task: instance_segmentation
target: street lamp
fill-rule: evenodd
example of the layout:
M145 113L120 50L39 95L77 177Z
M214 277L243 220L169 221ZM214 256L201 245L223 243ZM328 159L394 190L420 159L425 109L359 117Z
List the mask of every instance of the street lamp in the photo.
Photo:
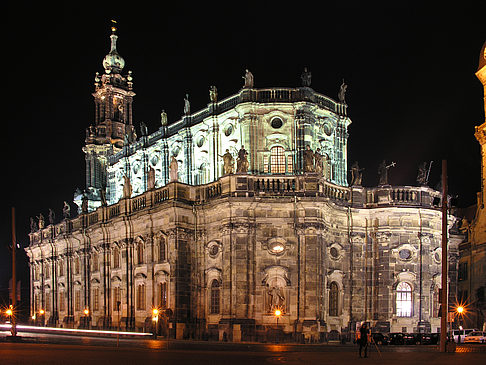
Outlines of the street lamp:
M90 312L88 308L85 308L84 311L85 318L85 322L86 328L90 329L89 328L89 317L88 317Z
M157 338L158 322L159 310L157 308L153 308L152 312L153 316L152 319L155 324L154 332L154 336L155 340Z
M276 318L277 327L276 334L276 341L278 344L278 322L281 315L282 315L282 311L278 308L277 307L274 311L274 314Z

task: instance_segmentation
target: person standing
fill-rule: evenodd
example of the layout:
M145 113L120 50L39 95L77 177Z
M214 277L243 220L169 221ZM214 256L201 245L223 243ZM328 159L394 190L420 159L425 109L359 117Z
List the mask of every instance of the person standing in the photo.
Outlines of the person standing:
M359 356L361 359L363 350L364 350L364 357L367 358L367 350L369 341L370 333L366 323L363 323L361 327L358 332Z

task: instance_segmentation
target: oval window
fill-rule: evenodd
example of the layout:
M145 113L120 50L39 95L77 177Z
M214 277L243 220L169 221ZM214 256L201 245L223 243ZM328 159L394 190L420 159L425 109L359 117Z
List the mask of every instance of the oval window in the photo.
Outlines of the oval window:
M229 125L225 127L224 132L225 136L230 136L233 132L233 127L230 123Z
M282 127L283 123L282 119L278 117L274 117L271 122L271 126L275 129L278 129Z
M399 255L400 259L405 260L409 260L412 256L412 252L408 249L403 249L399 251Z

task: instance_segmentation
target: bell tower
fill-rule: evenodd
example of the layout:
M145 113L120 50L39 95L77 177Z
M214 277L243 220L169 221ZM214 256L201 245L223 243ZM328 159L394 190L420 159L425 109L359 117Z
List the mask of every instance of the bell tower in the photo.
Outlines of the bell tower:
M82 211L82 199L88 200L83 209L91 212L103 203L107 181L107 173L108 157L119 151L123 146L136 140L136 136L132 121L132 107L134 94L132 72L128 71L126 75L121 74L126 63L117 50L117 37L115 24L112 25L110 38L111 42L109 53L104 58L102 63L104 70L103 76L96 72L94 83L95 89L93 94L95 107L94 121L86 130L85 146L83 148L86 164L86 186L84 194L76 194L75 201Z

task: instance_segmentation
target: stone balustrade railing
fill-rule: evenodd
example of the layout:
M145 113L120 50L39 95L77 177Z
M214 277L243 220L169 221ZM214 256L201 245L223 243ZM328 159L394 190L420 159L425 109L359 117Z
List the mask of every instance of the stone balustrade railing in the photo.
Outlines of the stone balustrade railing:
M320 178L316 174L294 175L257 175L235 174L224 176L217 181L206 185L193 186L175 182L131 198L124 198L115 204L108 206L101 206L92 212L84 213L73 219L66 219L55 225L51 225L30 234L31 244L54 238L59 235L79 230L115 219L120 216L125 216L136 214L148 208L153 208L170 200L176 200L191 204L202 204L218 198L235 198L284 196L308 199L329 200L339 204L359 208L369 208L387 206L400 206L421 207L435 209L440 209L441 193L427 187L397 186L383 186L371 188L359 187L346 187L335 185Z

